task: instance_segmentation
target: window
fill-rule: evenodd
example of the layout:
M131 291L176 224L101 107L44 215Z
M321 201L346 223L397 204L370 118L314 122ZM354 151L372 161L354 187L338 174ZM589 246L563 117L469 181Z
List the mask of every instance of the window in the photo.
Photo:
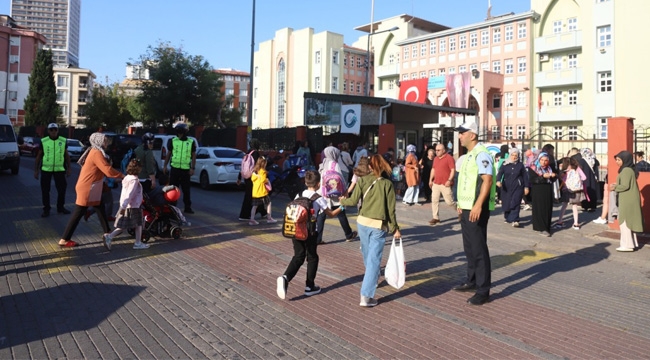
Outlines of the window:
M436 71L434 70L430 70L429 73L429 77L435 77L436 75Z
M337 91L338 91L338 77L333 77L332 80L332 90Z
M501 64L500 60L496 60L494 61L493 62L493 72L497 73L501 73Z
M362 64L362 57L359 56L355 59L357 59L357 68L361 68L363 67Z
M483 30L481 33L481 44L484 45L488 45L489 43L489 35L488 30Z
M500 130L499 126L495 125L492 126L492 132L491 130L492 136L492 140L499 140L500 138Z
M501 29L499 28L494 28L493 31L493 43L500 43L501 39Z
M410 55L410 48L408 46L404 46L404 50L403 55L404 60L405 60L409 59Z
M391 53L388 58L389 59L388 62L390 64L392 64L396 62L396 55Z
M68 91L66 90L57 90L57 97L56 101L67 102L68 100Z
M574 90L568 90L568 97L569 105L576 105L577 103L577 90L573 89Z
M553 22L553 33L556 34L561 33L562 31L562 22L561 20L557 20Z
M600 117L597 119L598 125L598 134L599 138L603 139L607 139L608 127L608 117Z
M10 63L18 63L19 61L19 55L10 55L9 57Z
M403 74L402 76L402 80L409 80L409 75L407 74Z
M67 117L69 115L68 106L66 105L60 105L60 107L61 113L63 117Z
M466 49L467 45L467 36L464 34L459 36L459 49L464 50L462 49Z
M321 59L321 55L320 51L316 51L315 54L315 62L316 64L320 64Z
M471 34L470 32L470 47L476 47L478 43L477 38L477 34L476 32L472 32Z
M568 136L569 140L578 140L578 127L574 125L570 126L568 126Z
M9 76L9 81L12 82L17 82L18 80L18 74L16 73L10 73Z
M337 51L333 51L332 60L333 64L338 64L339 62L339 52Z
M554 139L558 140L562 138L563 134L563 130L561 126L554 126L553 131L553 139Z
M343 85L343 92L346 92L347 90L347 80L344 80Z
M16 118L18 115L18 109L7 109L7 115L11 118Z
M599 72L598 74L598 78L599 92L603 93L604 92L611 92L612 90L612 75L610 71L606 71L608 72Z
M417 43L416 45L412 45L412 55L411 53L412 58L416 58L418 53L417 52Z
M357 82L356 85L356 91L359 95L361 92L361 82Z
M9 91L8 94L8 98L13 101L17 100L17 91Z
M577 54L569 54L568 57L568 68L576 68L577 66Z
M344 58L344 67L347 67L348 65L348 58L346 55Z
M562 67L562 57L560 56L554 56L553 59L553 70L560 70Z
M442 68L438 70L439 77L440 76L445 76L446 74L446 69L444 68Z
M471 70L478 69L478 65L476 64L470 64L469 67L470 72Z
M513 106L513 93L511 92L508 92L504 93L504 105L507 109L508 108Z
M463 73L467 72L467 67L465 65L461 65L460 67L459 65L458 71L459 73Z
M437 46L437 42L435 40L431 40L429 44L429 47L430 55L435 55L436 53Z
M500 94L494 94L493 96L492 103L492 107L496 109L501 107L501 99Z
M518 38L521 39L526 38L527 34L527 29L525 21L520 23L518 23Z
M315 77L314 83L314 87L317 92L320 91L320 77Z
M449 40L449 51L451 52L456 51L456 38L454 37L450 37Z
M518 72L521 73L525 73L526 71L527 65L526 58L524 57L520 57L517 59L518 65Z
M427 46L426 42L424 42L420 45L421 49L420 54L421 57L425 57L427 53Z
M388 89L390 90L394 89L395 85L395 81L394 79L390 79L388 83Z
M481 70L485 70L485 71L489 70L489 63L487 62L482 62L481 65Z
M421 71L420 74L420 78L424 78L428 77L426 75L426 71Z
M57 75L57 87L68 87L69 81L69 77L67 76Z
M518 92L517 93L517 107L524 108L522 107L526 107L526 102L527 104L526 97L526 92L524 91L520 91Z
M561 106L562 104L562 91L554 91L553 94L553 98L554 106Z
M576 31L577 29L577 18L573 17L575 18L570 18L567 20L568 24L568 31Z
M446 51L446 40L444 39L440 39L439 44L440 47L439 50L440 53L445 53Z
M455 74L456 72L456 68L454 67L450 67L449 70L449 74Z
M514 65L513 59L507 59L504 61L505 65L505 74L513 74L514 70L514 68L513 63Z
M410 77L413 81L413 79L417 79L417 73L411 73L411 77Z
M597 28L598 40L598 47L603 48L601 47L606 47L611 46L612 37L611 36L611 26L609 25L605 25L607 26L602 26Z
M526 126L524 125L517 125L517 137L518 139L522 139L526 138Z
M513 126L509 125L508 125L504 127L504 130L506 139L512 139L513 137Z
M514 32L513 29L513 25L507 25L505 28L505 41L509 41L513 40L513 36Z

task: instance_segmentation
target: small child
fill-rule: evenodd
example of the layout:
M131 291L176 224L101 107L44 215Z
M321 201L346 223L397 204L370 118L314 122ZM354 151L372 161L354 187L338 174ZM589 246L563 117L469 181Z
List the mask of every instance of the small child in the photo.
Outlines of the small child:
M141 242L143 223L143 214L141 206L143 200L142 187L138 177L142 167L141 162L137 159L132 159L128 164L126 170L126 175L122 182L122 189L119 202L120 207L115 222L115 229L109 234L103 234L104 245L110 252L112 239L116 236L122 233L124 229L135 228L135 242L133 249L139 250L149 248L149 245Z
M406 189L404 160L405 159L401 158L397 160L396 165L392 169L391 178L396 194L396 200L402 200L403 191Z
M562 171L561 176L562 183L560 201L562 204L558 221L551 227L554 229L559 229L563 228L563 218L566 210L569 204L572 204L573 220L573 225L572 227L575 231L580 229L578 214L578 206L581 205L582 201L586 199L584 191L573 192L568 189L566 185L567 178L570 172L577 172L583 182L586 178L586 176L582 171L577 160L575 159L566 157L562 159L561 166Z
M307 267L306 284L304 295L311 296L319 293L322 289L314 283L318 267L319 258L317 252L318 228L316 233L309 236L305 241L292 239L294 254L290 262L283 275L277 278L277 286L276 290L277 294L281 299L285 299L289 283L295 276L304 262L306 257L308 263ZM305 173L305 182L307 189L295 197L301 196L311 198L320 187L320 174L314 170L310 170ZM311 204L316 217L321 211L331 217L338 215L343 209L342 205L335 210L328 209L327 199L319 197Z
M267 162L266 158L264 156L260 156L255 164L251 178L253 184L252 197L252 205L251 214L249 222L249 226L260 224L254 219L258 206L262 205L266 207L267 213L267 223L276 223L277 221L271 217L271 201L269 194L270 183L267 177L267 173L265 169Z

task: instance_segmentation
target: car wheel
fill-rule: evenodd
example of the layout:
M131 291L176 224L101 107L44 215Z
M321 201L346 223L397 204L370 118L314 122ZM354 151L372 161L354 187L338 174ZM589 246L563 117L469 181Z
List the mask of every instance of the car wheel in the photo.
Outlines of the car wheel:
M203 171L200 176L200 186L202 189L206 189L206 190L210 188L209 176L208 176L207 172Z
M19 166L18 166L11 168L11 174L16 175L19 173Z

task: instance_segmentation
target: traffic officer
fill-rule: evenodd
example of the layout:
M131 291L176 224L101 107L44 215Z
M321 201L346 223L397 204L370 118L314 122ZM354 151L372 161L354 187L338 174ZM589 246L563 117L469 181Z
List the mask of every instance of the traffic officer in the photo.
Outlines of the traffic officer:
M70 214L70 211L64 208L65 198L67 185L66 176L70 175L71 169L70 158L67 149L66 138L58 134L58 125L55 123L50 123L47 128L48 132L48 136L43 138L36 157L34 176L38 181L40 172L40 182L42 195L43 211L40 217L48 217L50 214L50 191L52 178L54 178L55 186L57 190L57 213Z
M183 193L184 212L190 214L194 213L191 207L190 186L190 177L194 174L196 159L196 145L193 139L187 137L188 128L186 123L179 122L174 126L177 136L168 140L168 152L163 167L163 173L167 173L167 165L171 162L171 168L169 176L169 180L170 184L180 187Z

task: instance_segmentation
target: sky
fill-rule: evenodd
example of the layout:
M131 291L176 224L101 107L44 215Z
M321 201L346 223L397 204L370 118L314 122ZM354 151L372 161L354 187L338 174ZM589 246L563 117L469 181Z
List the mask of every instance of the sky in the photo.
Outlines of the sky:
M127 62L136 62L146 52L149 46L155 47L162 42L167 42L176 47L181 47L189 55L202 55L214 69L227 68L250 72L252 13L253 0L82 0L81 10L80 51L80 67L91 70L96 76L95 81L105 85L123 81ZM366 33L353 29L370 23L372 14L375 21L406 14L451 27L456 27L485 21L489 0L374 0L374 14L372 10L373 0L256 0L255 19L255 50L259 43L273 39L276 31L287 27L296 30L313 27L315 33L328 31L344 35L345 44L351 45ZM519 13L530 10L530 0L491 0L491 14L495 16L512 12ZM10 14L11 0L0 0L0 14Z

